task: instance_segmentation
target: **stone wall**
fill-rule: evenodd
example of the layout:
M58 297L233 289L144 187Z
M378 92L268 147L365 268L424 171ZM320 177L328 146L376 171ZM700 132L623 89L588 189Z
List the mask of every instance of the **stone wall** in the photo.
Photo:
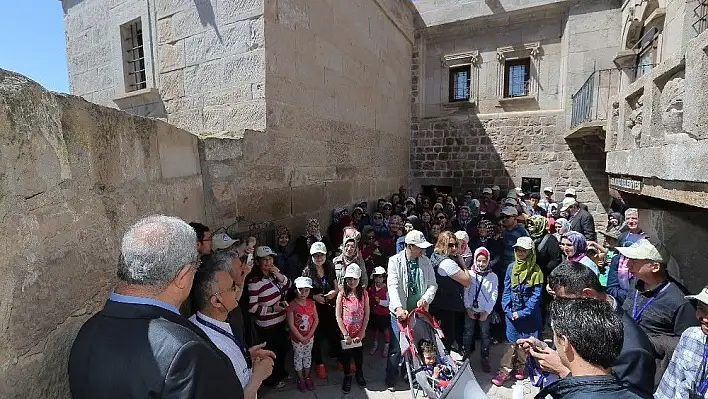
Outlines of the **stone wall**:
M68 398L69 394L66 370L69 350L79 326L94 312L101 308L114 279L121 237L127 226L143 216L160 213L179 216L187 220L204 219L203 191L195 136L162 122L133 117L119 111L94 105L75 97L49 93L37 84L11 72L0 70L0 175L0 219L4 220L0 234L0 273L3 277L0 283L0 398Z

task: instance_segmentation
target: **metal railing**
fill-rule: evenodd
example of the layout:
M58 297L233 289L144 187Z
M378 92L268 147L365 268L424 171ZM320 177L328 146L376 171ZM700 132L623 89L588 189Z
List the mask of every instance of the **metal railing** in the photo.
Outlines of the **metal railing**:
M697 20L692 24L697 36L698 35L705 31L708 26L708 0L697 0L696 2L697 4L693 11L694 11L694 17Z
M615 69L595 70L587 79L581 87L572 97L571 129L583 123L606 120L608 112L611 106L610 100L613 95L617 94L619 87L621 70Z

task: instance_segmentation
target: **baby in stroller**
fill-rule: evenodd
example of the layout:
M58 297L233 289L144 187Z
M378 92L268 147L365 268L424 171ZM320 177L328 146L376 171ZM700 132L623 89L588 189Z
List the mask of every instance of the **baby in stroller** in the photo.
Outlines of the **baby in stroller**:
M439 358L437 348L435 343L426 339L421 339L418 343L418 350L423 359L423 363L422 368L433 381L434 379L436 388L442 388L446 387L448 382L453 378L453 372L450 366L446 364L444 359Z

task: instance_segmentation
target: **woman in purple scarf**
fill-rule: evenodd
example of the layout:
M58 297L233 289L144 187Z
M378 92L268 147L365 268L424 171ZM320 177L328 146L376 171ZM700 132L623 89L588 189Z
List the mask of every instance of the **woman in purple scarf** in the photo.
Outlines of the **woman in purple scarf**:
M590 268L596 275L600 273L598 267L587 255L587 245L586 238L580 233L574 231L570 231L561 236L560 247L566 258L570 261L578 262Z

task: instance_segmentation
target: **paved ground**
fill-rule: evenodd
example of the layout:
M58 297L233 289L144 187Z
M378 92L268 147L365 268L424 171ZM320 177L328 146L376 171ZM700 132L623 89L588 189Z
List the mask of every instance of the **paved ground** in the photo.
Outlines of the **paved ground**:
M368 383L367 388L362 390L354 383L350 394L345 396L349 399L400 399L412 397L410 390L403 380L400 381L396 392L387 392L384 382L386 359L380 356L380 351L374 356L367 355L370 345L365 345L367 354L364 359L365 367L364 375ZM315 379L316 387L315 391L302 393L297 390L294 380L289 380L287 386L280 390L262 390L259 395L259 399L328 399L342 397L341 384L343 377L343 373L336 370L336 363L332 362L328 367L328 380ZM480 385L490 398L512 398L512 387L514 380L508 381L504 387L497 387L491 384L492 375L483 373L480 368L478 353L475 353L471 364ZM497 369L501 354L502 346L496 346L491 349L491 358L493 371ZM539 390L532 386L527 379L522 382L524 386L525 399L533 398ZM293 370L290 375L295 375Z

